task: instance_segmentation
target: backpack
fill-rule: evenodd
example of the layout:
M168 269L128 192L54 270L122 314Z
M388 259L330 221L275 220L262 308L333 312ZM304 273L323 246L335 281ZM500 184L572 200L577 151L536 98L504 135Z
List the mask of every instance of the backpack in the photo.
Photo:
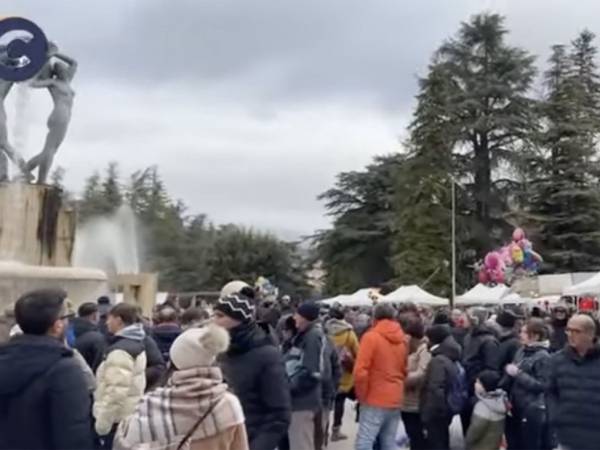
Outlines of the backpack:
M346 342L341 346L337 346L335 347L339 362L342 368L348 373L352 373L355 363L355 359L353 355L348 348L350 337L349 333Z
M450 379L448 390L446 396L446 401L450 412L453 416L462 412L468 403L469 399L465 370L461 364L457 361L451 363L454 369L450 372L449 381Z

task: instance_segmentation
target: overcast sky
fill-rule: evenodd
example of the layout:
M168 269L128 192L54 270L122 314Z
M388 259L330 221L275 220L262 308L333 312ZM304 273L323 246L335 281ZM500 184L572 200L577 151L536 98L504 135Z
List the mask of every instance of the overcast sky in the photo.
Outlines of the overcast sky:
M521 45L545 61L551 44L568 42L585 27L597 32L600 3L596 0L514 0L496 1L474 0L213 0L1 0L0 16L18 15L33 19L60 48L81 62L74 84L77 94L70 132L56 159L66 170L66 185L78 193L87 175L111 161L119 161L123 175L156 163L172 195L188 204L192 212L207 213L216 223L235 222L271 230L285 237L299 236L327 226L328 220L315 196L333 185L337 172L362 169L374 155L396 151L414 105L417 77L424 74L432 52L475 12L492 11L506 14L510 43ZM27 156L40 150L44 138L46 118L51 108L48 92L21 88L10 94L11 129L16 143Z

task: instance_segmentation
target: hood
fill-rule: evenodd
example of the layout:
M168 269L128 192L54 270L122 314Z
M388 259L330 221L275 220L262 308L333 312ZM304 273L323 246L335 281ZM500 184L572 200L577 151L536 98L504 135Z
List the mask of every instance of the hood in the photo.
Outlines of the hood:
M431 348L432 356L440 355L444 355L452 361L459 361L461 357L461 347L452 336L447 336L442 343Z
M128 326L119 331L116 336L125 338L137 341L144 341L146 334L143 327L142 323L137 323Z
M550 345L549 341L545 340L547 341L538 342L534 342L527 345L523 347L523 352L524 356L530 356L541 351L546 351L547 353Z
M69 321L70 325L71 325L76 338L80 337L86 333L94 331L98 331L98 327L91 322L83 318L75 317Z
M54 365L62 358L72 356L73 352L67 348L57 339L47 336L20 335L13 338L6 344L0 346L0 395L14 395L26 387Z
M517 333L512 329L506 329L502 328L498 335L498 338L500 342L504 342L513 339L519 340L519 337Z
M507 398L506 394L503 390L499 389L492 392L487 392L483 394L476 394L479 400L475 413L480 416L490 420L500 420L504 418L507 411Z
M334 319L330 319L326 324L325 328L330 336L334 336L348 331L353 330L353 328L348 322L344 320Z
M268 335L254 322L247 323L243 323L236 327L230 330L230 334L231 342L227 354L231 355L236 354L242 354L256 348L268 345L274 345L272 338Z
M396 321L391 320L387 319L382 319L384 320L377 321L372 330L372 331L377 333L384 337L389 343L395 344L406 343L405 335L400 326Z
M160 324L153 327L152 332L153 335L159 337L173 337L173 336L177 337L182 332L182 328L178 324L174 323L163 323L165 324Z

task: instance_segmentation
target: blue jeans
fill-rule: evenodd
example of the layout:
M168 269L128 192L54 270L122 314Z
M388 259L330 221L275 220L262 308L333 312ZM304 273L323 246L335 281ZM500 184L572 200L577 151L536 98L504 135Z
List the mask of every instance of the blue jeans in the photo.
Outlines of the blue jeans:
M359 428L356 440L355 450L372 450L376 441L379 441L379 450L396 450L396 446L395 439L400 419L401 413L399 409L392 409L373 407L361 403L360 408Z

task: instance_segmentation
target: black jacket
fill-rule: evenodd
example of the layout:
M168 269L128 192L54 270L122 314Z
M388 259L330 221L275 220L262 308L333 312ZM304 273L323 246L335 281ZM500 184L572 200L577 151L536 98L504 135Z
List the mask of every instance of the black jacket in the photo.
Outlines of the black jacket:
M518 335L515 331L511 330L509 331L503 331L498 338L498 345L496 363L496 369L502 378L505 366L513 362L517 353L522 346Z
M292 347L284 356L286 371L290 384L293 411L315 411L322 407L322 398L324 362L324 351L326 338L320 324L314 322L304 331L298 333L292 340Z
M431 350L432 358L427 368L422 388L419 407L422 421L428 423L439 420L449 420L452 415L448 407L447 396L452 377L456 375L456 367L453 362L460 361L461 351L459 344L455 341L453 337L449 335L438 347L434 346Z
M150 390L156 387L161 383L166 372L166 364L164 359L156 342L152 337L147 335L143 340L147 359L146 376L146 391Z
M550 341L550 352L557 352L565 348L567 344L566 326L568 321L568 319L561 320L553 319L551 328Z
M93 449L90 398L82 370L73 357L73 352L65 347L57 339L46 336L21 335L14 338L0 347L0 449L5 450L29 449L34 450L47 449L68 450Z
M513 406L513 413L522 418L525 411L530 407L534 407L538 408L545 407L545 397L544 393L548 383L550 359L550 355L546 347L538 345L529 345L519 350L515 357L514 362L519 368L519 373L514 377L510 377L510 399Z
M181 327L175 323L165 323L154 326L152 330L151 335L156 343L165 362L170 360L169 353L172 345L175 340L182 332Z
M497 366L497 361L498 343L495 333L484 324L474 328L465 336L462 357L462 363L466 373L466 379L470 395L474 396L474 385L477 378L482 371L487 370L496 370Z
M322 382L322 395L323 405L329 409L331 409L339 387L339 383L342 375L342 370L337 352L333 343L330 338L325 336L324 343L323 367Z
M584 358L580 357L572 348L568 347L552 356L550 363L550 371L547 403L550 422L556 431L559 443L567 449L588 450L597 449L600 442L600 423L598 416L600 409L600 347L596 346L588 352Z
M92 370L95 373L103 359L107 344L107 338L99 331L97 326L87 320L80 318L75 318L71 320L75 337L74 348L78 350Z
M231 340L230 348L227 353L221 356L220 363L225 379L242 404L246 420L245 426L247 430L251 450L274 450L282 438L287 432L291 418L291 406L289 390L280 352L273 343L273 339L268 335L255 323L241 325L230 330Z

